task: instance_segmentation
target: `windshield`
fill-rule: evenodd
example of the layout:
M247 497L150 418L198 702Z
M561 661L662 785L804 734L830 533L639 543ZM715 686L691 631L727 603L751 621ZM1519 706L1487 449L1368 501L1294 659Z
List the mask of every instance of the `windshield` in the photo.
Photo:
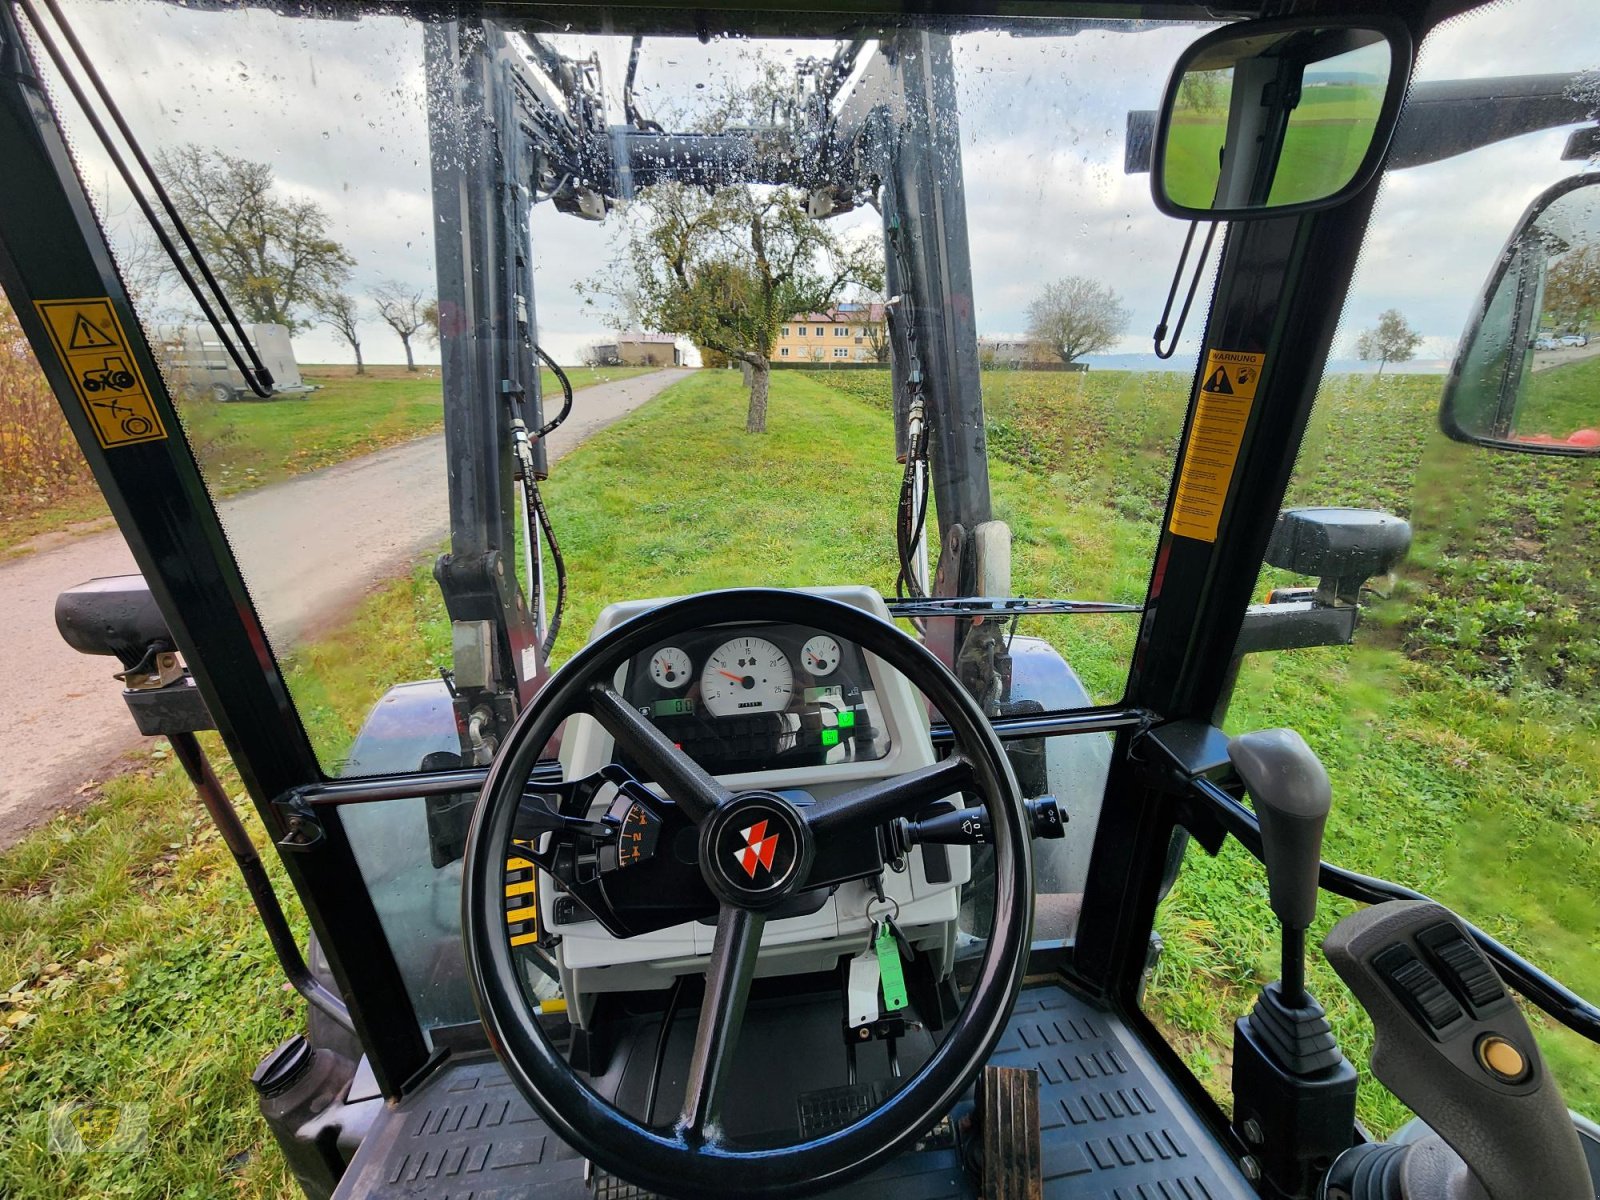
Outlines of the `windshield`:
M1192 330L1167 361L1147 353L1185 227L1153 212L1145 176L1123 171L1129 111L1154 109L1172 60L1199 31L1192 25L1091 22L921 35L926 55L948 60L953 86L929 90L920 115L873 101L885 60L873 29L849 37L593 36L541 27L485 26L496 52L476 94L457 88L448 29L385 14L335 21L139 3L65 6L67 15L274 378L270 397L253 396L59 83L56 96L232 546L300 714L328 774L425 769L463 753L450 697L504 666L480 624L486 615L528 620L531 637L508 652L524 684L572 654L607 604L731 586L865 584L891 598L928 592L1108 601L1129 612L1025 617L1005 634L1043 637L1066 653L1081 687L1048 708L1114 702L1122 695L1194 364ZM925 182L965 202L955 273L929 280L926 250L906 233L919 214L817 132L831 126L871 140L932 129ZM522 157L497 241L463 242L459 196L492 176L490 145L461 114L481 94ZM430 705L428 754L392 754L359 733L407 684ZM473 306L502 298L539 374L491 373L470 352L492 334ZM541 512L526 504L508 423L516 405L530 434L563 410L563 374L574 393L570 417L531 446ZM950 539L972 539L958 579L929 578ZM550 149L576 129L590 133L582 171ZM918 282L950 310L911 314Z
M1323 855L1342 866L1418 889L1454 909L1586 997L1600 992L1594 931L1600 927L1600 758L1600 669L1594 633L1600 621L1600 474L1594 461L1498 452L1450 441L1438 430L1439 403L1449 366L1478 295L1527 205L1550 185L1593 168L1571 153L1572 124L1594 115L1593 72L1600 48L1586 4L1530 3L1495 7L1440 27L1424 46L1412 96L1441 85L1490 94L1498 77L1566 80L1568 121L1462 152L1448 131L1407 113L1395 138L1411 161L1389 169L1284 504L1376 509L1410 521L1410 550L1395 572L1367 580L1354 645L1255 654L1244 660L1226 719L1228 733L1286 725L1300 731L1329 769L1335 794ZM1193 847L1157 925L1167 948L1146 1000L1151 1013L1179 1040L1215 1095L1230 1103L1225 1067L1234 1018L1246 1010L1276 950L1260 865L1232 843L1214 860ZM1532 1012L1536 1032L1569 1106L1600 1118L1600 1076L1591 1044ZM1327 1008L1347 1058L1365 1068L1372 1026L1319 956L1313 956L1312 989ZM1364 1076L1359 1117L1376 1134L1387 1135L1411 1116L1396 1098ZM1537 354L1535 370L1581 370L1600 344L1575 331L1569 343ZM1255 600L1320 582L1268 565L1257 582ZM1356 907L1324 892L1313 942ZM1578 318L1579 329L1596 330L1591 309Z

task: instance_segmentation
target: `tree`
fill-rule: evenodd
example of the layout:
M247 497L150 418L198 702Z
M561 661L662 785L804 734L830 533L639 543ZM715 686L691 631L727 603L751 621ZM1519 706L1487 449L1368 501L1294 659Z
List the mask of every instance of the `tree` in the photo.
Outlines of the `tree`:
M1127 326L1130 316L1113 289L1087 277L1073 275L1047 285L1028 307L1028 337L1045 345L1064 363L1070 364L1082 356L1108 349Z
M373 298L381 319L393 329L402 340L408 371L416 371L411 339L419 330L433 325L426 310L430 307L422 292L409 289L398 282L392 280L383 282L373 293ZM434 301L435 319L437 306Z
M282 324L292 332L313 325L322 311L322 301L339 291L355 262L329 234L329 217L315 202L278 195L271 167L190 143L157 153L156 164L179 213L231 302L246 321Z
M366 374L362 356L359 331L360 313L359 303L347 293L336 292L321 298L319 314L322 322L331 328L353 348L356 362L356 375Z
M780 325L797 313L829 310L848 286L880 287L882 271L881 244L851 245L809 215L803 198L788 190L733 186L711 194L684 185L664 184L649 189L646 200L631 207L614 269L589 285L591 294L608 295L624 309L629 323L661 332L684 334L697 345L722 353L751 369L746 429L753 433L765 432L772 350Z
M1231 94L1232 70L1205 71L1187 70L1180 81L1178 92L1178 108L1190 112L1207 112L1226 111Z
M1410 327L1397 309L1389 309L1380 314L1376 327L1361 333L1356 342L1356 354L1362 361L1379 361L1378 375L1388 362L1404 362L1412 359L1423 336Z
M1560 328L1574 330L1584 328L1600 305L1600 245L1590 243L1570 249L1559 258L1547 273L1541 311L1550 316Z
M864 332L867 346L877 363L885 364L890 362L892 349L888 321L888 297L881 292L868 292L861 299L866 308L866 321Z
M425 340L431 345L440 346L440 311L437 299L430 299L422 306L421 315L423 323L422 334Z

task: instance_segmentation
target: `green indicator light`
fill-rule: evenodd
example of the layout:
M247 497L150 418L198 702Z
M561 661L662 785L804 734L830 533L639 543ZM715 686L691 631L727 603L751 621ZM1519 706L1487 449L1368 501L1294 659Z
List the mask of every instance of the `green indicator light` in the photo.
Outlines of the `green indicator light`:
M853 710L846 710L840 712L837 717L837 724L840 729L846 729L853 728L855 724L855 714Z
M825 747L832 747L837 745L840 739L840 735L836 729L825 729L821 731L821 744Z

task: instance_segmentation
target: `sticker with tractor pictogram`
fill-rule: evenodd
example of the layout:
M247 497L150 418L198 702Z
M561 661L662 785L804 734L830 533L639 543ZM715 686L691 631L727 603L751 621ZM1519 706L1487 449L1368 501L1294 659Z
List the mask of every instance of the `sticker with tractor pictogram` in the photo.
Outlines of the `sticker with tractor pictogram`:
M166 431L128 346L128 340L108 298L90 298L74 300L35 301L35 307L46 325L58 357L72 379L73 387L94 427L100 446L108 448L166 438Z

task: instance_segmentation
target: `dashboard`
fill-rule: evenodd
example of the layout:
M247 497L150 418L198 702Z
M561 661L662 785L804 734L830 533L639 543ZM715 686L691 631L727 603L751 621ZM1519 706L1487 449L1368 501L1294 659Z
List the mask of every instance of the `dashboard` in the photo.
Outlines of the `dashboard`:
M613 683L624 698L722 783L736 791L756 787L792 795L797 803L820 802L850 789L935 763L926 699L900 674L846 639L816 629L756 619L752 617L691 631L650 646L619 668ZM774 915L765 926L758 976L835 970L840 957L858 953L885 910L910 943L943 963L953 962L961 886L970 878L971 856L966 847L918 847L881 875L882 901L860 880L842 884L790 915ZM570 1019L584 1026L600 993L665 989L684 973L702 969L715 941L715 922L693 921L620 940L554 889L540 889L541 924L560 939L555 951ZM648 787L655 786L599 723L587 714L575 714L562 740L561 763L566 779L583 778L617 761ZM872 589L852 586L806 589L890 621L885 601ZM666 602L658 599L615 603L599 614L592 639ZM590 819L600 819L614 798L604 793L593 802ZM694 862L693 843L671 850ZM944 802L959 809L963 799L957 794Z
M882 760L891 749L862 650L847 640L803 626L751 622L700 630L651 647L630 661L623 689L624 697L711 774ZM623 764L637 770L623 755Z

